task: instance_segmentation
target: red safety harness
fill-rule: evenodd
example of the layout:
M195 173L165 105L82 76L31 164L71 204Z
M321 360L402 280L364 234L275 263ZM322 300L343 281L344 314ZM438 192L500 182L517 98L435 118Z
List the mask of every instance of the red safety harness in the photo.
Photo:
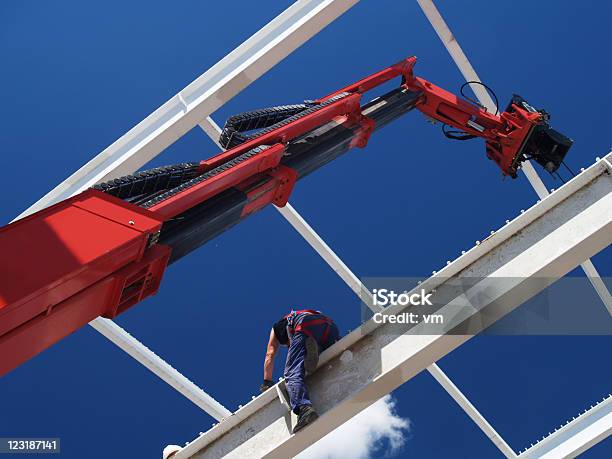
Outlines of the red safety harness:
M283 318L287 318L287 326L288 330L291 334L301 332L312 337L312 333L309 328L316 325L326 324L327 326L321 338L323 345L327 342L330 330L333 323L332 319L325 316L319 311L308 309L292 311ZM300 314L313 315L321 315L321 318L299 322L294 328L293 323L294 319Z

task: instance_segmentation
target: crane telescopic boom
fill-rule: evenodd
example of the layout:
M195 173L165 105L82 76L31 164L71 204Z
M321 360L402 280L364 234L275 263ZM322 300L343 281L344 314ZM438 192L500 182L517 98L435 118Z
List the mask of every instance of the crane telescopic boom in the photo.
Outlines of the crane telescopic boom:
M549 127L547 112L533 108L522 98L514 96L504 112L494 115L477 104L453 94L413 74L416 57L409 58L322 98L302 104L277 107L240 114L229 118L219 140L227 150L198 163L186 163L144 171L104 183L0 229L0 376L8 372L98 316L112 318L158 291L165 267L269 204L282 207L286 204L296 182L354 147L365 148L372 133L415 108L430 118L458 129L460 134L446 132L448 137L462 139L480 137L485 140L487 157L497 164L504 175L515 177L523 160L534 159L551 173L557 171L573 141ZM394 78L401 78L400 86L366 103L362 101L363 94Z

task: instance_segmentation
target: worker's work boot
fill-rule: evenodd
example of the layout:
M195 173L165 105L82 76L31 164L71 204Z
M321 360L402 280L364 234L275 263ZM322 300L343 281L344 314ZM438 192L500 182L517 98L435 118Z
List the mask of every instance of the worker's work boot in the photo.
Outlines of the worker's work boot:
M298 417L297 423L293 429L294 434L316 420L318 417L318 415L314 409L309 405L304 405L300 407Z
M306 353L304 362L304 366L306 373L311 374L315 371L318 365L319 357L319 349L317 341L312 337L308 336L305 341Z

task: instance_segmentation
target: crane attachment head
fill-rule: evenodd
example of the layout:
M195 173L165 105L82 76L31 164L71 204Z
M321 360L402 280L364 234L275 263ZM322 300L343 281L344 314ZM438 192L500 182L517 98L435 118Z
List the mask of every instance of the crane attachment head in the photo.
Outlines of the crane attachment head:
M404 74L404 86L410 90L422 92L421 101L415 106L428 117L460 130L445 133L449 138L464 140L480 137L485 140L487 157L497 163L503 174L515 178L522 162L533 159L550 173L555 172L561 165L573 141L551 127L549 123L550 116L544 109L536 110L520 96L514 95L504 112L494 114L475 101L460 97L437 86L428 81L413 75L411 66L408 73Z

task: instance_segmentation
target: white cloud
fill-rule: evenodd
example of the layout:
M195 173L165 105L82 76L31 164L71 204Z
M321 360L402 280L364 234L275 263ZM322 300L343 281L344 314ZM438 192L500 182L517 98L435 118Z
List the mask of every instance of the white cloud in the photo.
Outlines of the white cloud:
M387 395L345 423L299 454L296 458L303 459L366 459L374 456L379 457L387 453L392 452L403 446L410 429L410 421L397 415L395 411L395 402L391 396ZM387 451L382 451L383 447Z

